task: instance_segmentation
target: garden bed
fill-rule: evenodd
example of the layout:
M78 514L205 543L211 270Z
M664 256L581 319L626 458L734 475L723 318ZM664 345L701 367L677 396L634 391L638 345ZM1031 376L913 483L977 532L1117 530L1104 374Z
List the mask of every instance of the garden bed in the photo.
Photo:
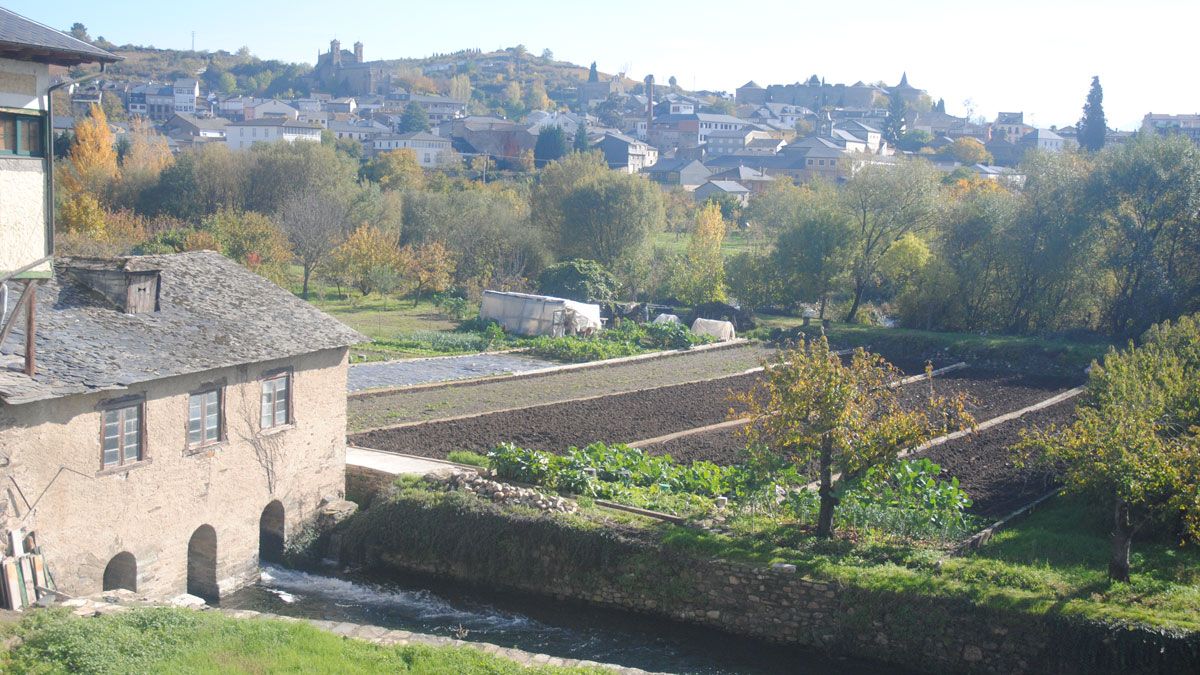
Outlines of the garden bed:
M350 436L352 444L382 450L444 459L453 450L489 451L503 441L524 447L555 452L596 442L630 442L715 424L727 420L731 406L729 393L749 389L761 374L747 374L704 381L462 418L371 431ZM962 390L972 399L971 412L981 421L1031 405L1067 387L1063 380L1012 376L983 375L966 369L934 379L934 390L942 394ZM652 452L669 453L683 461L708 460L725 465L740 461L743 444L734 428L679 439L647 448ZM928 385L920 382L905 386L906 396L915 400L928 392Z
M969 410L978 423L1037 403L1069 387L1072 382L1060 378L1019 375L1001 375L987 374L971 369L952 372L934 379L934 392L943 395L963 391L970 399ZM727 427L644 446L645 450L653 454L669 454L681 461L707 460L720 464L727 464L739 462L745 443L740 433L740 427ZM916 382L906 386L902 398L914 402L929 394L929 385L924 382Z

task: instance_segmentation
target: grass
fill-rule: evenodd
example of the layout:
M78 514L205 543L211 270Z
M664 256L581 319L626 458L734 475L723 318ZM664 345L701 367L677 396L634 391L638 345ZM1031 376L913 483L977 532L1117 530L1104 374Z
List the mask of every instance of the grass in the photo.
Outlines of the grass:
M861 531L831 540L816 539L790 522L765 516L731 520L731 534L719 535L681 527L665 528L663 538L670 546L700 555L765 563L790 562L807 574L875 591L962 598L986 606L1037 613L1058 613L1111 622L1200 632L1200 551L1194 546L1182 548L1162 540L1137 540L1134 545L1132 582L1110 584L1106 575L1108 544L1104 517L1081 498L1058 498L999 534L981 550L959 557L942 548Z
M1111 343L1099 339L1088 341L1051 337L943 332L833 322L827 334L832 344L839 347L868 347L883 352L911 353L915 350L923 352L941 351L951 356L1010 362L1014 364L1029 362L1039 369L1043 367L1079 372L1094 360L1102 357ZM802 326L803 318L761 314L756 317L765 328L786 330ZM814 334L820 330L820 322L814 319L809 330Z
M742 252L752 251L761 248L762 244L754 238L751 234L736 230L728 233L722 242L721 249L723 256L727 258ZM684 253L688 247L689 237L687 233L659 232L652 234L650 238L651 247L662 248L675 253Z
M93 618L77 618L62 610L38 610L8 630L22 637L24 642L7 654L0 653L0 671L16 673L119 673L148 672L179 673L331 673L510 674L604 673L601 669L539 667L531 668L466 647L381 646L324 632L304 623L259 619L238 620L215 613L169 608L146 608Z

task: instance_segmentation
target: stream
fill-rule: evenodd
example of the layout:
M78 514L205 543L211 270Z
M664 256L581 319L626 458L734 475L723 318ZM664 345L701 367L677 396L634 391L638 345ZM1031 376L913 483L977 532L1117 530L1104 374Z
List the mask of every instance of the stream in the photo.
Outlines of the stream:
M665 619L527 595L498 592L427 577L400 575L321 574L266 565L260 582L222 599L221 606L298 617L351 622L478 641L566 658L584 659L659 672L711 675L898 673L901 669L871 662L833 657L816 650L779 646Z

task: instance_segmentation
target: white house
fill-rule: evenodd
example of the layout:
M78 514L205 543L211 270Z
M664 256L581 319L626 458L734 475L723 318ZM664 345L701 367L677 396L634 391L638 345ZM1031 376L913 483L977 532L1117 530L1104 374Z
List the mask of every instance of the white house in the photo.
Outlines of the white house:
M244 103L244 117L246 121L267 118L283 118L294 120L298 118L299 112L296 108L277 100L260 100L253 103L248 102Z
M192 114L196 114L196 101L199 96L200 90L198 81L191 78L182 78L175 80L173 86L174 108L174 112L179 113Z
M425 132L412 132L403 134L392 134L377 136L370 142L374 154L402 149L409 149L414 151L418 163L423 167L433 167L441 165L447 161L447 156L452 150L452 144L450 139L438 136Z
M322 129L321 125L278 118L265 118L230 123L226 128L225 142L231 150L244 150L258 142L272 142L276 141L295 142L320 142Z

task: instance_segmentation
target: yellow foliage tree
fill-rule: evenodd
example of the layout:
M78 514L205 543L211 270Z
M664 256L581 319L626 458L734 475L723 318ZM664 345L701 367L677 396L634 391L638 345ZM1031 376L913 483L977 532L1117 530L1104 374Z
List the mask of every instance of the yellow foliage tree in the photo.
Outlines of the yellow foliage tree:
M357 288L364 296L374 291L384 294L393 289L398 284L401 259L401 253L393 238L372 225L362 224L330 256L327 267L336 276Z
M219 243L223 254L241 263L251 270L277 283L285 283L292 254L288 240L277 225L267 216L251 211L238 211L231 209L222 209L204 221L205 227Z
M417 160L415 150L405 148L389 151L382 153L368 163L364 169L365 177L379 184L384 190L395 190L399 189L420 190L425 186L426 178L423 170Z
M69 161L60 175L60 181L67 192L90 192L98 201L104 201L112 184L120 177L114 138L103 109L99 106L92 105L89 117L75 124L75 138L70 150Z
M449 289L455 267L454 254L441 241L433 241L416 246L405 246L400 252L400 266L406 280L414 287L413 293L414 307L418 304L423 292L441 292Z
M105 222L104 211L98 199L92 193L79 191L72 194L65 198L60 207L57 222L58 226L62 231L94 239L101 239L105 233Z
M681 301L692 305L725 300L723 256L720 250L727 228L718 204L708 203L697 211L694 229L689 240L683 268L677 278L676 294Z
M164 136L155 131L152 125L145 118L139 117L133 121L129 134L130 144L121 164L121 179L113 198L115 203L129 207L134 206L141 192L156 185L162 171L172 165L174 160Z

